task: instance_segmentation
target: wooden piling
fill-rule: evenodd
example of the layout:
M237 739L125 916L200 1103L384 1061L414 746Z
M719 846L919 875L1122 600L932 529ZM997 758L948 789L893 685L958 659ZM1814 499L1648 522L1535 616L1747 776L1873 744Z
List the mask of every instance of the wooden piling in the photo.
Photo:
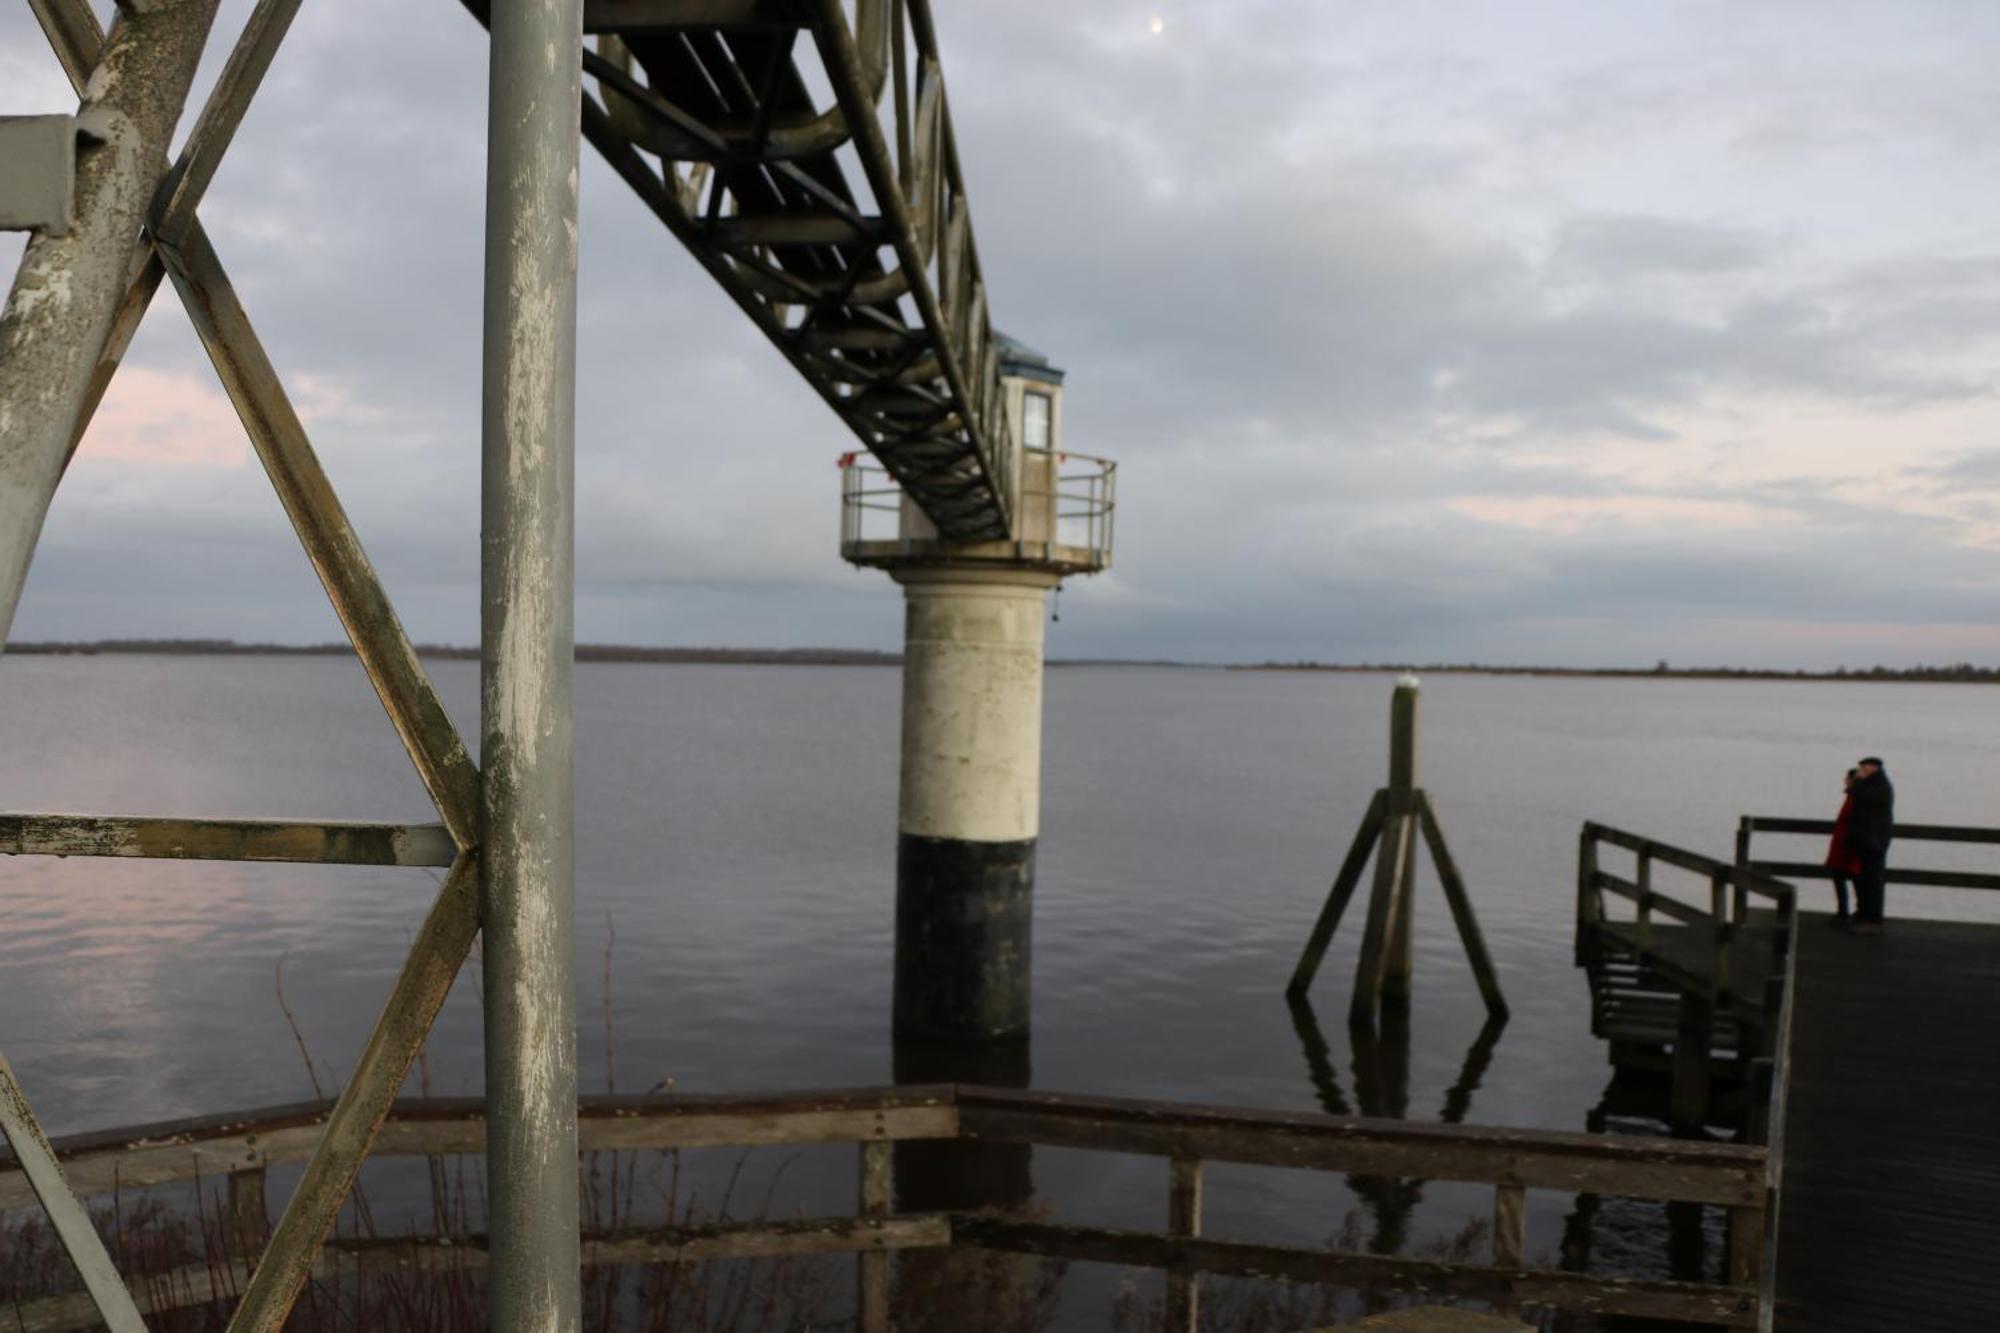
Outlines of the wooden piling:
M1391 706L1389 784L1375 792L1287 986L1287 995L1296 998L1307 993L1372 854L1376 862L1350 1005L1350 1025L1372 1027L1383 1009L1407 1010L1413 990L1413 936L1419 836L1428 847L1456 927L1491 1018L1505 1020L1508 1009L1467 892L1428 794L1420 785L1419 682L1407 676L1397 683Z

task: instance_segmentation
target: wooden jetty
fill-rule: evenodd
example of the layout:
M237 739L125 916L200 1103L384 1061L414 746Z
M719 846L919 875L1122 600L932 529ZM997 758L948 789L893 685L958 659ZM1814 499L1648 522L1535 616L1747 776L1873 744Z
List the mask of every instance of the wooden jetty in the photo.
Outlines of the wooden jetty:
M1756 835L1830 836L1831 822L1750 816L1739 826L1735 859L1726 863L1598 825L1585 826L1579 863L1577 952L1592 984L1593 1025L1621 1069L1672 1072L1669 1117L1690 1131L1713 1121L1710 1093L1718 1079L1733 1078L1751 1093L1741 1135L1770 1147L1774 1204L1771 1244L1761 1289L1765 1326L1822 1333L1947 1332L2000 1327L2000 995L2000 925L1894 918L1881 938L1828 929L1826 914L1799 912L1791 880L1828 877L1818 863L1756 857ZM2000 890L2000 874L1891 866L1888 883L1975 890ZM2000 844L2000 829L1899 824L1896 848L1926 843ZM1657 865L1706 881L1693 901L1653 883ZM1603 868L1606 847L1632 854L1629 875Z

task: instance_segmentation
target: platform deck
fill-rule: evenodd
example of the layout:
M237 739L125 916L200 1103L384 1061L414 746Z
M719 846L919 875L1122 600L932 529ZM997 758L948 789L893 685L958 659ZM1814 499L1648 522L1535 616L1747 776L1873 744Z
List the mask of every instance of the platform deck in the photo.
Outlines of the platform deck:
M2000 1327L2000 926L1892 919L1880 938L1857 937L1827 928L1821 915L1808 915L1799 926L1797 982L1782 1144L1782 1180L1776 1256L1777 1328L1815 1333L1969 1332Z

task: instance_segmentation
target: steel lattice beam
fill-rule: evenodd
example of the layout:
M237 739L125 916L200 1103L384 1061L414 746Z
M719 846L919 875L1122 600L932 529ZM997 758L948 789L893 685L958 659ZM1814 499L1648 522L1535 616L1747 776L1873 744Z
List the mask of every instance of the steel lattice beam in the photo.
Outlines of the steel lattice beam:
M927 0L588 0L584 26L598 41L583 63L598 95L584 98L585 136L842 419L948 539L1008 539L1016 473L999 367ZM816 105L801 60L815 60L836 97L833 107ZM487 0L463 1L484 22Z

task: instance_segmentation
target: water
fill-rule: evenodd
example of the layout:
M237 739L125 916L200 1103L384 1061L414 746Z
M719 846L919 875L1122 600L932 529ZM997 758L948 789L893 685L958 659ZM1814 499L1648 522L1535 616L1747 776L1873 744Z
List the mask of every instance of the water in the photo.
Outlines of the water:
M1515 1016L1489 1051L1474 1051L1484 1014L1433 880L1420 883L1415 1002L1406 1081L1395 1075L1398 1052L1353 1051L1341 1017L1355 953L1353 917L1328 955L1316 994L1325 1031L1297 1025L1280 992L1385 761L1387 676L1059 667L1048 674L1031 1079L1046 1089L1290 1109L1380 1108L1430 1120L1459 1098L1470 1122L1582 1129L1609 1079L1570 952L1577 828L1588 817L1726 857L1739 813L1832 816L1842 771L1864 752L1887 756L1906 821L1990 824L2000 717L1982 686L1438 677L1425 684L1423 769L1500 969ZM887 1083L899 676L881 668L589 665L577 669L579 951L583 1081L602 1088L613 1045L617 1087L713 1091ZM437 880L426 871L18 858L0 863L0 1042L54 1134L297 1100L313 1089L277 988L328 1086L352 1063ZM357 665L341 659L105 657L0 659L0 810L426 820L427 800ZM1358 1201L1340 1181L1245 1168L1214 1173L1207 1229L1243 1239L1322 1241ZM1163 1208L1164 1167L1153 1159L1038 1152L1035 1186L1065 1220L1155 1226ZM429 1060L433 1092L477 1092L481 1057L473 968L447 1004ZM1606 1207L1594 1245L1637 1271L1666 1271L1659 1209ZM1408 1221L1412 1240L1447 1234L1490 1205L1484 1190L1429 1185ZM476 666L442 661L430 668L461 729L476 738ZM1890 910L2000 918L1978 895L1894 889ZM1529 1255L1558 1246L1570 1200L1532 1196ZM829 1191L844 1162L797 1174L805 1195Z

